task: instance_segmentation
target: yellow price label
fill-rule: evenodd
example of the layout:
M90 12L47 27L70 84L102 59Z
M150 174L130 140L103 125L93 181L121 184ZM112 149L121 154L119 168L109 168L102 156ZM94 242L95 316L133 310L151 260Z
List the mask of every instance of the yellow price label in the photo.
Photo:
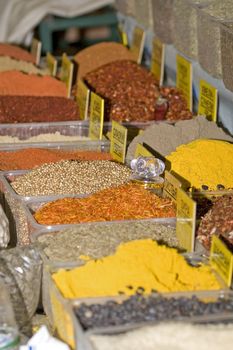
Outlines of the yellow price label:
M166 169L165 174L164 185L163 190L165 194L173 200L176 201L177 199L177 194L178 188L181 188L182 186L181 182L173 175L169 172Z
M218 90L210 84L208 83L204 80L200 80L200 84L199 89L200 89L199 96L198 110L198 114L206 116L208 120L216 122L217 120L218 97Z
M222 278L228 287L230 287L232 282L233 264L233 255L221 239L214 234L212 237L210 256L210 262L212 266L218 273Z
M187 60L183 57L177 54L176 58L177 74L176 81L176 85L183 93L187 102L187 105L190 111L192 111L193 105L192 84L192 63Z
M138 143L136 146L136 148L134 157L137 158L141 156L146 157L153 157L153 154L146 149L142 144Z
M153 41L152 57L151 64L151 71L154 75L160 86L163 84L164 74L164 69L165 49L165 45L157 38L156 37Z
M56 76L57 72L57 59L55 59L55 58L52 54L48 52L46 55L46 59L48 70L49 68L50 73L52 76Z
M70 97L71 93L72 82L73 80L74 65L65 53L63 53L62 58L61 75L61 79L65 84L67 88L67 97Z
M128 131L127 128L121 125L115 121L112 121L111 141L110 148L110 154L112 155L113 159L119 162L123 163L125 162L125 158L127 142L127 135Z
M135 27L134 29L132 43L130 49L133 54L134 55L137 62L139 65L141 62L143 53L145 42L145 31L139 27Z
M188 195L185 191L178 187L177 192L177 202L176 200L177 208L177 214L176 233L180 246L189 252L193 252L194 250L195 237L196 219L196 202L191 198Z
M53 318L53 322L58 334L62 340L69 344L72 348L73 349L75 349L75 345L74 330L72 319L68 312L66 311L64 306L62 302L59 299L55 292L51 291L50 292L50 297L52 309Z
M128 38L127 34L121 27L120 25L118 28L118 29L120 36L122 44L127 47L128 45Z
M103 132L104 112L104 99L99 96L93 92L91 92L90 116L89 131L89 137L93 140L101 140L102 138Z
M41 41L38 40L34 38L32 40L31 49L30 51L33 56L35 57L35 61L36 65L39 65L41 56L42 45Z
M90 94L90 90L82 80L80 79L78 82L77 89L77 93L76 98L79 109L79 113L81 121L82 120L84 120L88 118L88 110Z

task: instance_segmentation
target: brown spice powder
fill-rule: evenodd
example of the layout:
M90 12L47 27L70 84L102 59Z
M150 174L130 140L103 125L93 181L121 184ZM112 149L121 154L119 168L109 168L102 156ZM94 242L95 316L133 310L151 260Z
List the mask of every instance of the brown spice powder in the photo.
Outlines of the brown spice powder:
M1 43L0 46L0 56L8 56L16 59L25 61L35 63L35 57L29 52L17 46L10 44Z

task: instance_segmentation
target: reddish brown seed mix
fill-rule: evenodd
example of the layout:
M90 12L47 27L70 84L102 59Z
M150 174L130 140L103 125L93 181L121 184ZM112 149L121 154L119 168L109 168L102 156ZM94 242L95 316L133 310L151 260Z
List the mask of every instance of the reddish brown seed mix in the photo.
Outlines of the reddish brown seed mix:
M161 198L145 189L139 185L131 184L121 186L100 191L86 198L68 198L60 199L42 206L34 215L34 216L38 223L46 225L69 224L89 222L123 220L168 217L175 217L176 215L175 207L170 199Z

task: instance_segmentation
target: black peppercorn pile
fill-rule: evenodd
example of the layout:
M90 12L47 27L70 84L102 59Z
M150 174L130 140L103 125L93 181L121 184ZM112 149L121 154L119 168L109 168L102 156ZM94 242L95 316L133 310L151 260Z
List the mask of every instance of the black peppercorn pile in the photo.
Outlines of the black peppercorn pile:
M230 248L233 248L233 196L224 196L215 201L214 205L203 218L199 227L198 232L198 238L201 243L208 249L210 248L212 235L215 234L223 238L224 241L228 244Z
M167 298L160 295L152 295L148 297L137 294L127 299L121 303L114 301L109 301L105 304L96 304L88 305L83 303L78 307L75 308L75 313L85 330L86 329L97 327L105 327L139 323L141 322L160 321L173 320L183 318L189 318L194 316L211 315L223 313L233 313L233 299L218 299L214 302L206 303L200 300L195 295L191 298L182 297L178 298Z

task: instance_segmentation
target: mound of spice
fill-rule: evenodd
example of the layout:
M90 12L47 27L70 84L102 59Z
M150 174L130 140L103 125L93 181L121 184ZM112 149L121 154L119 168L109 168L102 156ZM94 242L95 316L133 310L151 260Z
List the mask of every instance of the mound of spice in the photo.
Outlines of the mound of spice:
M92 193L111 187L123 184L129 181L131 174L131 170L127 167L118 163L104 160L90 161L74 161L66 160L55 163L45 164L30 171L24 175L20 176L15 180L11 184L16 193L23 196L37 196L63 194L87 194Z
M224 196L220 198L215 201L212 207L206 215L202 219L200 225L198 229L197 236L198 240L208 249L210 249L212 236L215 235L220 236L233 250L233 196L232 195L228 196Z
M0 56L8 56L17 60L20 60L28 62L35 63L35 57L29 52L17 46L11 44L1 43L0 44Z
M30 96L54 96L67 97L67 91L66 87L64 83L50 76L40 76L32 74L26 74L19 71L12 71L0 72L0 95L12 95L19 96L23 95Z
M196 316L206 316L222 314L224 313L230 315L233 311L233 297L218 298L214 301L203 301L194 295L191 297L166 297L166 294L161 295L154 293L148 296L142 295L143 291L139 288L136 295L132 296L121 302L112 300L103 304L89 304L83 303L74 309L76 314L84 329L88 329L96 327L106 327L133 324L136 324L141 322L164 321L168 321L183 318L187 320Z
M176 151L171 153L167 158L171 163L171 169L188 181L191 187L196 188L194 189L216 190L220 188L224 188L229 189L233 187L233 144L217 140L212 140L198 139L188 144L182 145L177 148Z
M22 60L18 60L8 57L1 57L0 55L0 71L7 71L14 70L21 71L25 73L29 73L43 75L50 75L50 73L48 69L41 69L36 67L33 63L24 61Z
M76 103L72 100L65 97L43 96L0 96L0 123L20 123L43 122L50 122L69 121L76 120L80 119Z
M84 78L87 84L99 95L106 99L106 107L105 116L107 120L112 119L120 121L146 121L155 119L155 103L159 94L157 82L152 73L135 62L124 60L113 62L99 68L98 69L87 74Z
M129 50L122 44L114 42L102 42L88 47L84 49L79 52L74 56L74 60L78 65L78 74L77 78L79 79L83 78L86 74L103 66L111 62L118 60L130 60L134 61L136 59L130 50ZM93 57L95 58L93 61Z
M100 296L115 296L122 293L129 295L135 294L139 288L146 294L150 293L154 290L160 292L184 291L205 290L216 290L222 288L208 265L203 265L199 267L194 267L189 265L183 256L178 253L176 249L167 247L159 244L149 239L146 240L137 240L121 244L114 255L107 256L101 259L88 261L84 266L69 270L61 269L54 273L52 277L62 294L67 298L97 297Z
M17 131L19 131L18 129L14 129L14 131L12 127L6 131L0 130L0 144L18 143L47 142L63 142L86 141L90 141L90 138L86 136L76 135L74 130L71 131L71 135L67 135L57 131L49 133L45 131L46 127L44 131L39 129L39 130L34 129L32 133L35 136L30 136L30 131L28 135L27 132L27 127L25 128L25 132L21 134L17 135ZM80 150L83 146L83 148L91 149L95 149L97 147L93 145L93 147L89 142L88 146L87 144L79 144ZM1 133L4 134L6 135L1 135Z
M118 245L123 242L127 242L132 240L150 238L172 247L178 247L178 241L176 237L175 228L165 225L159 224L153 221L138 221L126 222L122 221L121 223L112 222L110 226L105 223L78 225L76 227L53 233L42 235L36 239L42 244L44 252L49 259L55 261L61 261L65 262L76 261L79 263L83 263L83 256L87 256L91 259L97 259L114 253Z
M134 156L137 144L140 143L145 143L157 151L164 156L168 155L176 149L179 145L188 143L196 139L206 138L207 139L216 139L225 140L233 142L233 138L225 133L222 128L218 127L216 123L209 121L203 116L199 116L189 120L185 120L179 121L172 125L165 123L160 123L154 124L146 128L140 135L136 136L130 144L127 151L127 159L132 160Z
M175 207L170 199L161 198L143 188L139 185L132 184L128 184L117 187L103 190L92 195L86 198L66 198L47 203L38 210L34 215L34 216L38 223L46 225L67 224L71 224L89 222L108 221L152 218L171 217L176 217Z
M14 170L31 169L37 166L39 166L45 163L50 163L57 162L63 160L110 160L111 158L109 153L94 151L68 151L48 149L28 148L17 151L9 151L11 152L4 151L0 152L0 170Z

